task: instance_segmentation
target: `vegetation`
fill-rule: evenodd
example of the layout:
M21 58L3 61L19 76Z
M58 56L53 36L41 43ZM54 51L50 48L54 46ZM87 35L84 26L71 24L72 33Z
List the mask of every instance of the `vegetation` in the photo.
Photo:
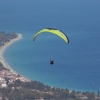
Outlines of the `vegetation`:
M85 100L97 100L99 99L95 99L95 95L94 93L86 92L75 92L74 89L71 93L68 89L63 89L59 88L51 87L47 85L44 85L43 83L35 81L27 82L21 82L20 80L16 80L14 84L9 84L7 88L2 88L0 89L0 93L2 93L2 97L4 98L6 97L10 100L36 100L42 98L40 99L49 100L82 100L80 99ZM85 97L87 98L84 98Z
M12 39L16 38L18 35L13 32L11 33L5 33L5 30L4 32L0 31L0 46L2 46L7 42L8 42Z

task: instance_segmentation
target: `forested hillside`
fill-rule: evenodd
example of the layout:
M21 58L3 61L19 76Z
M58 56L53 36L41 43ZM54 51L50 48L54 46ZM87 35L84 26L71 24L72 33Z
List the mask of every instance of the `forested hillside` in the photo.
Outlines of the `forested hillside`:
M5 33L5 30L4 32L0 31L0 46L3 46L4 44L4 43L8 42L12 39L16 38L18 35L13 32L11 33Z

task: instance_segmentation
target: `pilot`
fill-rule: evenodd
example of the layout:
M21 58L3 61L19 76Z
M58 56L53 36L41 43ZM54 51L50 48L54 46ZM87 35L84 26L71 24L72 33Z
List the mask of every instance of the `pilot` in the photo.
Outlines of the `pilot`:
M54 64L54 61L50 59L50 63L51 65Z

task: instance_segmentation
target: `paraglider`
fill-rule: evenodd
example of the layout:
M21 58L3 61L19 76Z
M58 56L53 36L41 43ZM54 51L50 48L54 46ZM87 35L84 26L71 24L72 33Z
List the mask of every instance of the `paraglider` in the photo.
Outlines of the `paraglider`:
M39 32L34 35L33 40L34 41L39 34L46 32L52 33L58 36L63 39L66 43L69 43L69 40L66 34L65 34L61 31L57 29L51 28L46 28L39 31Z
M46 33L44 32L48 33L52 33L58 36L62 39L68 44L69 42L69 40L66 34L65 34L61 31L58 29L50 28L46 28L39 31L39 32L34 35L33 40L34 41L37 37L39 35L42 33ZM51 65L54 64L54 60L51 60L50 58L50 63Z
M51 60L50 58L50 63L51 65L54 64L54 60Z

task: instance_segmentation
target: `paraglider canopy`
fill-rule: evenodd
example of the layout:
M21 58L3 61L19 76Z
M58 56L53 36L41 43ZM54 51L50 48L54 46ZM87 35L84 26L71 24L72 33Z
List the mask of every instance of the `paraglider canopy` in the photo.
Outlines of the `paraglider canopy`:
M65 34L61 31L57 29L51 28L46 28L39 31L39 32L34 35L33 40L34 41L39 34L46 32L52 33L58 36L63 39L66 43L69 43L69 40L66 34Z
M34 41L37 37L39 35L42 33L46 32L47 34L47 32L52 33L58 36L64 40L67 44L69 43L69 39L68 39L67 35L58 29L50 28L46 28L39 31L39 32L34 35L33 40ZM53 65L54 63L54 61L50 59L50 64Z

